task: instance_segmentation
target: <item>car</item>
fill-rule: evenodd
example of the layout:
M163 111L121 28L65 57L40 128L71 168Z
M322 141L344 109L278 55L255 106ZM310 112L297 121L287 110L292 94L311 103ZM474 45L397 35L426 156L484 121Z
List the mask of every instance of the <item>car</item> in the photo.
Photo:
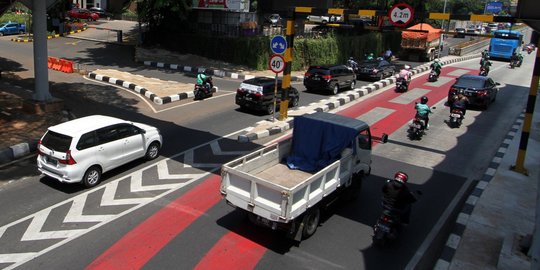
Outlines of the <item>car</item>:
M99 15L98 14L87 9L78 9L76 8L69 11L68 12L68 17L80 19L91 20L95 21L99 19Z
M382 80L387 77L393 76L396 72L396 67L392 64L386 60L380 57L374 60L366 60L359 64L356 75L358 79Z
M457 38L463 38L465 37L466 29L464 28L455 28L455 32L454 37Z
M281 16L278 14L270 14L266 19L269 24L273 26L276 26L281 25Z
M344 65L313 65L315 66L310 66L304 75L303 84L308 92L319 90L327 91L335 95L343 88L347 88L354 89L356 84L356 76L351 69Z
M341 16L337 15L321 16L312 15L308 15L307 18L308 21L313 22L324 23L333 22L337 22L341 21Z
M258 111L263 111L271 116L274 112L274 97L276 97L276 107L279 107L281 100L282 82L281 78L277 80L277 95L275 95L276 80L274 78L264 77L255 77L244 81L243 81L238 88L235 97L235 103L240 106L241 111L242 110L250 109ZM289 104L288 102L289 107L297 107L299 102L299 93L297 89L292 87L288 90Z
M103 18L109 16L109 15L103 8L95 7L90 7L88 10L93 13L94 13L98 14L100 18Z
M12 22L8 22L6 23L0 23L0 36L11 34L21 34L25 33L26 29L26 25L24 24L16 23Z
M487 109L491 103L495 101L497 96L499 83L494 82L490 77L484 76L465 74L457 78L455 83L451 86L448 95L448 105L451 105L452 99L453 96L459 93L461 93L466 96L469 100L469 105L476 106Z
M97 115L91 115L49 127L38 143L37 168L43 174L64 183L81 183L88 187L93 187L101 181L102 174L127 163L143 157L149 160L157 158L162 144L162 137L159 130L155 127L140 123L128 121L109 116Z

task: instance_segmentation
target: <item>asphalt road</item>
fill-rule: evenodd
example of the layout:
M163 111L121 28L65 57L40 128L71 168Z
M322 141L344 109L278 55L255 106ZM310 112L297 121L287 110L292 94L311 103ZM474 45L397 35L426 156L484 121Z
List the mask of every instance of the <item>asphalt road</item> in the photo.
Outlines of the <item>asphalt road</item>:
M343 109L340 113L371 122L373 135L378 136L384 132L390 133L390 143L377 145L374 150L372 175L366 179L361 198L353 203L340 203L328 211L316 234L297 246L284 239L282 234L253 226L222 201L219 195L219 164L277 138L269 137L253 143L240 144L233 133L269 116L239 112L232 101L234 95L227 95L196 103L179 104L156 114L135 96L119 89L78 78L60 76L54 95L64 98L77 115L104 113L151 124L161 128L166 143L160 158L153 162L135 161L109 173L102 184L92 190L85 190L77 185L65 185L29 172L24 178L3 186L0 191L0 268L38 269L127 268L223 269L232 267L266 269L402 269L414 255L459 189L469 180L477 178L485 170L509 128L525 105L534 57L527 57L521 69L509 70L506 63L494 63L491 76L504 84L495 103L486 111L468 110L463 127L451 130L445 123L449 113L443 101L453 78L449 73L458 70L475 73L478 65L476 59L446 67L440 80L441 85L426 85L425 77L416 77L409 92L402 94L394 93L392 88L369 95ZM412 189L420 189L425 193L414 207L412 222L393 246L383 250L371 248L371 229L380 211L380 186L396 169L410 172ZM431 128L421 141L410 141L406 136L406 123L412 115L412 105L422 94L428 94L437 108L431 119ZM110 61L113 66L125 60L116 58L111 48L99 48L102 62ZM28 68L21 45L21 56L18 49L10 49L10 60L24 68ZM306 104L327 97L301 92L301 100ZM239 81L222 80L223 89L233 92ZM30 159L22 168L30 172L35 170L35 165ZM0 40L0 48L10 48L15 44ZM58 39L55 46L73 46ZM146 68L139 68L144 72L157 72Z

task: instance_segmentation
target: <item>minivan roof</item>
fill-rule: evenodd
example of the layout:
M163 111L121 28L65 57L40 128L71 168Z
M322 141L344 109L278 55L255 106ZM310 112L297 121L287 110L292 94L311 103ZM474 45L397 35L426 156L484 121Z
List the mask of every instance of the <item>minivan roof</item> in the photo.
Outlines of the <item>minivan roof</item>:
M70 136L81 135L88 132L101 128L115 124L124 123L128 123L130 122L117 118L108 116L100 115L91 115L66 122L53 126L49 127L48 129L54 132Z

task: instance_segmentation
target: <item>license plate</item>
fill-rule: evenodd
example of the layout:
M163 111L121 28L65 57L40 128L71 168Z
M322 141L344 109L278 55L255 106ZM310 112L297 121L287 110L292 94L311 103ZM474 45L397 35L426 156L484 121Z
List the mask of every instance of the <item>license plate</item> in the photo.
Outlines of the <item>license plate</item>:
M51 164L55 166L57 166L58 162L58 160L50 156L45 156L45 160L46 162Z
M414 128L420 129L422 127L420 125L416 124L412 124L410 125L413 129Z
M451 116L452 117L460 118L462 116L460 114L452 113Z
M252 100L252 98L250 97L246 97L245 100Z
M313 77L312 80L317 81L321 80L320 79L320 77Z

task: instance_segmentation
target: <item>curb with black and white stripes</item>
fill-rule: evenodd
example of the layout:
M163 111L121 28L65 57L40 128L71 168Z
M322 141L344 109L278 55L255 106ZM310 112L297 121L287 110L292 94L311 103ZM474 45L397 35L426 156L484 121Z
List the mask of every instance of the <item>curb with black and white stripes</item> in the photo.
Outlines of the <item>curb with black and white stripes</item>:
M3 165L24 157L28 155L37 151L37 146L39 139L36 139L31 141L17 144L6 148L0 149L0 165ZM72 113L66 110L62 110L63 115L61 121L65 122L75 118Z
M181 72L188 73L196 74L201 72L208 71L210 75L219 77L223 78L225 77L234 79L245 80L253 78L257 76L243 74L236 72L232 72L221 70L211 69L203 67L198 67L184 66L177 64L171 64L159 62L149 61L144 61L144 65L153 67L173 70L177 70ZM303 81L303 76L291 76L291 81Z
M310 112L306 112L306 114L317 112L326 112L337 108L362 97L375 91L395 83L396 81L396 77L391 77L386 79L352 90L340 94L336 96L329 102L325 100L319 104L317 108ZM254 132L248 132L245 134L240 134L238 137L238 141L243 142L248 142L279 133L292 128L294 118L291 117L284 123L278 126L274 126L265 130ZM457 58L441 61L443 65L474 59L480 57L477 55L470 55ZM413 75L421 73L429 70L430 63L427 63L410 70ZM297 110L303 109L305 107L299 107ZM246 130L251 130L254 128L249 128Z
M89 78L110 83L124 87L142 95L148 98L156 104L161 105L176 101L190 98L194 98L194 92L184 92L164 97L160 97L143 87L141 87L133 83L115 78L98 74L91 71L88 75ZM214 86L211 92L218 92L218 88Z
M489 166L467 199L461 211L457 216L456 223L435 266L434 269L439 270L444 270L448 269L460 243L464 232L475 206L482 194L489 184L495 175L498 168L510 144L517 134L524 120L525 115L522 112L517 119L501 144L498 150L492 159Z

